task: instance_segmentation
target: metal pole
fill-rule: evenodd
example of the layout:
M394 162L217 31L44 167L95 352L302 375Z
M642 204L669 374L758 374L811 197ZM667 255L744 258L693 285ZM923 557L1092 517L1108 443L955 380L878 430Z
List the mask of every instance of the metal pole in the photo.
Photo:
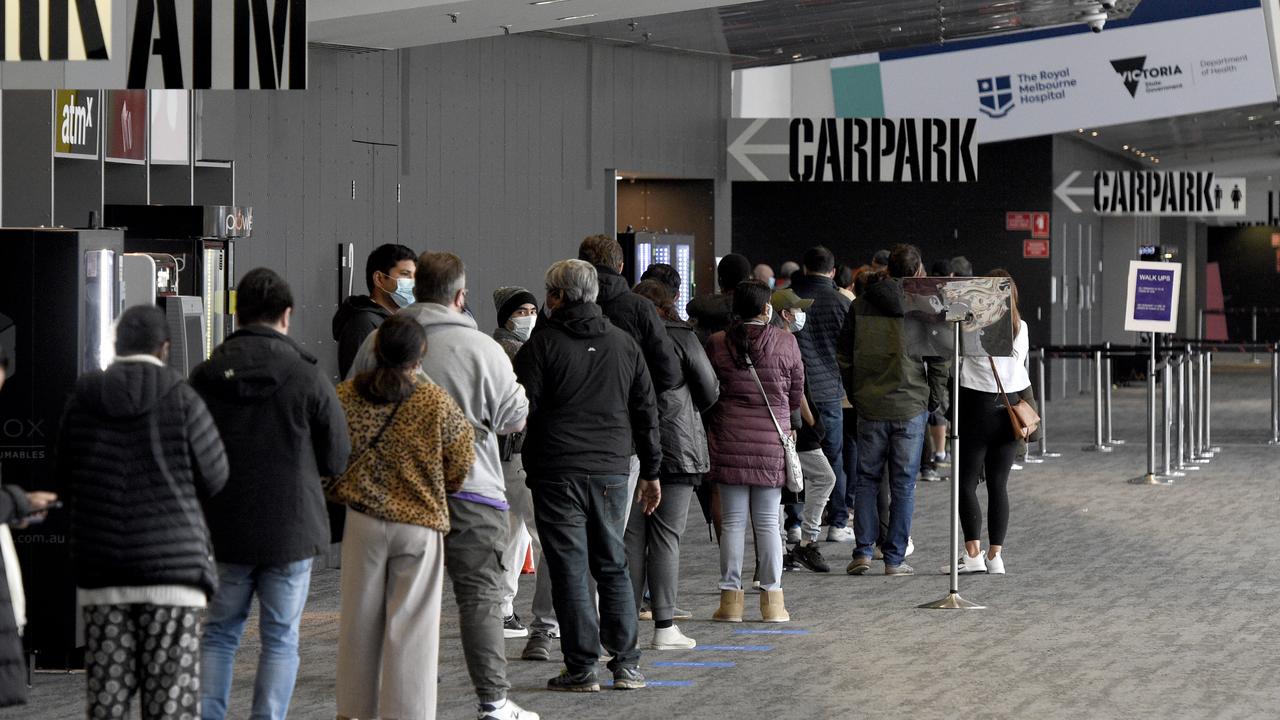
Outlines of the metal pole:
M1103 392L1102 388L1103 380L1102 351L1095 351L1093 356L1094 386L1094 443L1083 448L1084 451L1097 452L1111 452L1113 448L1104 443L1103 434L1104 413L1103 406Z
M1052 453L1047 451L1047 431L1046 422L1048 399L1046 392L1046 354L1044 349L1040 348L1036 355L1037 365L1036 384L1037 398L1040 404L1039 411L1041 419L1040 426L1040 436L1033 462L1040 461L1046 458L1055 458L1060 457L1061 453ZM1029 459L1033 456L1028 452Z
M961 455L961 449L958 440L958 429L960 390L961 334L960 329L961 321L949 319L953 328L953 372L951 380L952 390L951 422L949 426L949 436L952 456L950 509L951 507L950 530L951 544L950 589L946 597L940 600L918 606L925 609L984 609L984 606L965 600L958 594L958 567L959 555L962 546L959 535L959 494Z
M1200 419L1202 400L1200 389L1198 370L1199 350L1194 350L1188 344L1188 370L1187 374L1188 412L1187 424L1189 435L1188 461L1198 467L1209 462L1210 459L1202 455L1202 427Z
M1210 351L1206 353L1206 372L1205 409L1205 435L1204 439L1207 451L1215 455L1221 453L1222 449L1212 444L1212 377L1214 352Z
M1105 444L1109 446L1123 445L1126 441L1113 438L1113 406L1112 402L1113 384L1113 362L1110 352L1111 342L1105 342L1106 352L1104 371L1104 393L1105 413L1104 417L1105 423Z
M1176 360L1174 377L1175 391L1175 406L1177 414L1176 428L1177 432L1177 442L1175 456L1175 469L1179 471L1198 470L1198 466L1189 464L1190 452L1188 445L1188 417L1189 399L1187 395L1186 373L1187 355L1182 353Z
M1273 344L1271 363L1271 438L1268 444L1273 445L1280 445L1280 346Z
M1209 450L1206 435L1206 409L1208 398L1206 393L1205 372L1205 350L1197 350L1196 357L1197 411L1196 421L1198 429L1198 442L1196 448L1196 458L1207 461L1212 459L1213 455Z
M1173 360L1170 353L1165 359L1161 372L1162 410L1161 418L1163 427L1162 440L1162 466L1161 474L1166 477L1185 477L1184 473L1178 471L1173 467L1172 450L1173 417L1172 390L1172 368Z
M1251 313L1251 343L1258 343L1258 308L1254 306ZM1256 350L1252 355L1252 362L1256 364L1260 362Z
M1147 468L1145 475L1128 480L1132 484L1161 485L1171 484L1171 479L1165 475L1157 474L1155 470L1156 458L1156 386L1155 375L1157 368L1156 345L1157 338L1155 333L1149 333L1150 339L1150 353L1147 365Z

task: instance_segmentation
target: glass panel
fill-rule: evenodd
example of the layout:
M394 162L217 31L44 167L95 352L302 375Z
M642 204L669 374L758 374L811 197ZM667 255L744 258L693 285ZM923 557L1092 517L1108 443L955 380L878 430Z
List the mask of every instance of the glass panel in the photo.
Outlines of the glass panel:
M225 339L227 333L226 310L226 248L221 244L207 243L204 248L203 269L203 292L202 297L205 317L204 328L204 358L208 358L215 347Z
M84 355L81 365L81 373L105 368L114 360L114 338L113 323L117 313L117 293L115 252L111 250L100 249L86 252L84 269L85 277L84 338Z

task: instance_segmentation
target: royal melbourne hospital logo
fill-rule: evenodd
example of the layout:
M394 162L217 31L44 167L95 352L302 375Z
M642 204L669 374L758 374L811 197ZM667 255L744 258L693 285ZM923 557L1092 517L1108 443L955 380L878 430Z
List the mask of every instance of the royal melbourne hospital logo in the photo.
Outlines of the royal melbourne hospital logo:
M1014 95L1010 75L977 79L980 111L991 118L1003 118L1014 106Z

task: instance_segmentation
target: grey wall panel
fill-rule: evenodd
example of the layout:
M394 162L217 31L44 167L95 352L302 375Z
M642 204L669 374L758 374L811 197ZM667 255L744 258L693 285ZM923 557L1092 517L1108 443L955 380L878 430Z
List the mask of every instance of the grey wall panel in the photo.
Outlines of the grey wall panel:
M48 90L5 91L3 99L3 138L0 152L3 156L3 198L1 206L5 227L52 225L52 128L53 114L52 93Z

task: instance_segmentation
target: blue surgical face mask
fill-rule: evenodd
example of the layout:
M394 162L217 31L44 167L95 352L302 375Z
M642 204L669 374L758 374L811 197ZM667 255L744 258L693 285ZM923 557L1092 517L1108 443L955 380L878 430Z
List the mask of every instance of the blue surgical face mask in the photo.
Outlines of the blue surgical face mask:
M776 277L770 277L767 282L768 286L771 290L775 289L776 285Z
M399 307L403 308L413 304L415 301L414 292L415 280L412 278L397 278L397 288L391 296L393 300Z

